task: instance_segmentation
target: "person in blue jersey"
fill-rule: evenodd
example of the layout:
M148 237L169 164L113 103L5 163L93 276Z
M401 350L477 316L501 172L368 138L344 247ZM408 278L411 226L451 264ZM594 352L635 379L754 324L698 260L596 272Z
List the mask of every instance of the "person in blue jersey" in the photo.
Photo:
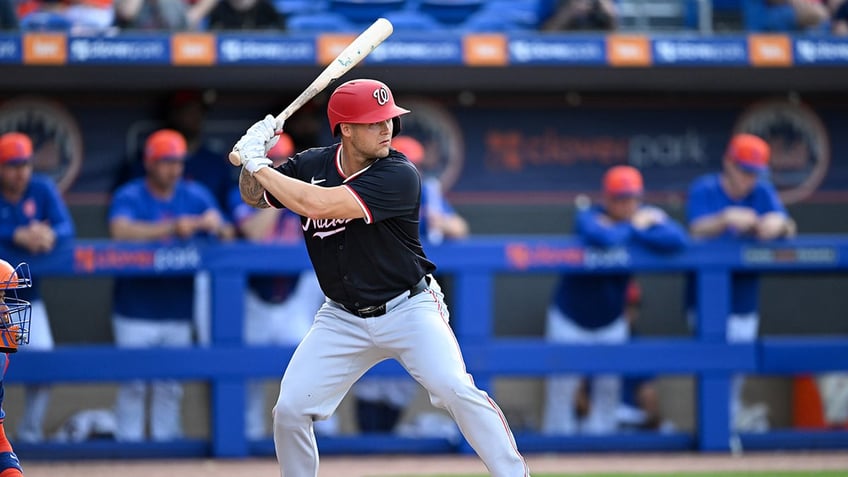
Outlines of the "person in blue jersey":
M466 238L469 234L469 228L466 221L443 196L440 180L436 177L429 174L423 168L426 152L421 142L409 135L399 135L392 140L392 147L406 156L418 169L422 177L419 235L425 246L429 244L437 245L446 240L456 240ZM358 429L362 432L398 432L397 427L405 411L413 401L420 388L417 382L407 376L386 378L362 378L353 388Z
M700 241L767 241L796 236L796 224L788 214L775 188L766 178L770 156L770 146L761 138L752 134L740 133L732 137L724 155L721 172L709 174L698 178L691 184L687 201L687 218L690 235ZM731 300L727 321L726 338L729 342L750 342L756 339L759 326L758 302L759 296L759 281L757 275L752 273L734 273L732 277ZM746 409L742 402L743 377L737 376L733 381L730 399L731 413L731 425L738 430L746 430L745 421L750 421L746 415L757 410ZM689 279L687 304L694 306L694 280Z
M355 382L377 363L394 358L429 392L431 403L449 413L493 477L529 477L529 468L518 450L507 420L492 398L473 383L449 323L450 314L437 280L432 275L437 266L428 259L419 237L421 178L415 166L390 144L400 129L400 117L410 111L397 105L388 86L374 79L354 79L337 86L326 103L330 131L340 140L333 145L304 150L276 169L267 154L284 126L270 114L250 127L233 148L242 166L239 182L243 201L259 208L286 208L299 215L308 253L326 300L317 312L312 326L298 346L284 371L274 412L274 444L282 477L318 477L320 461L313 423L332 415Z
M609 169L603 177L603 195L601 204L578 211L575 221L575 233L585 246L600 248L639 246L658 252L679 251L687 245L686 230L660 209L643 203L642 196L644 191L642 174L632 166L616 166ZM629 339L629 326L625 311L626 290L631 279L631 273L619 273L590 275L580 274L563 274L556 284L547 316L546 337L550 342L589 345L622 343ZM580 384L580 377L574 374L548 377L545 392L542 431L547 434L607 434L617 431L616 411L621 400L621 378L615 375L600 375L592 377L590 413L582 423L575 416L575 400Z
M75 234L75 227L69 211L53 181L49 177L33 172L33 144L29 136L19 132L9 132L0 136L0 241L3 245L26 255L48 254L64 242L72 240ZM47 384L25 386L25 397L26 407L17 429L17 439L23 442L41 442L44 438L43 426L50 399L50 389ZM47 351L54 349L54 339L51 332L46 305L42 298L40 288L36 286L25 290L23 294L32 305L32 319L35 325L27 351Z
M311 267L299 274L287 275L252 275L248 277L248 290L245 296L244 331L245 344L256 346L296 346L307 332L317 311L324 302L325 298ZM230 199L230 209L238 235L254 243L293 245L302 244L303 240L299 216L286 209L257 209L243 202L239 190L235 186ZM245 421L245 435L252 440L268 437L271 418L270 407L266 405L265 379L248 382ZM268 153L268 158L274 161L275 165L282 165L296 151L292 136L282 132L277 143ZM328 419L314 423L317 434L330 435L338 433L338 420L334 414Z
M20 463L6 435L4 426L5 412L3 407L5 374L9 364L9 354L17 352L20 344L27 344L31 330L31 303L19 297L19 292L32 287L32 281L27 263L22 263L15 267L5 260L0 259L0 477L19 477L23 475Z
M176 245L183 241L230 239L235 234L232 226L225 221L212 195L204 185L182 179L187 142L176 130L162 129L151 134L145 144L144 161L146 176L130 181L115 192L109 212L109 228L111 237L117 241L151 242ZM159 277L116 277L113 294L113 328L116 345L126 348L161 347L187 347L192 344L193 278L189 276ZM171 440L182 437L181 412L182 387L177 381L163 380L153 382L150 408L150 437L155 441ZM140 380L120 385L116 401L117 439L123 441L141 441L145 439L145 401L148 385Z

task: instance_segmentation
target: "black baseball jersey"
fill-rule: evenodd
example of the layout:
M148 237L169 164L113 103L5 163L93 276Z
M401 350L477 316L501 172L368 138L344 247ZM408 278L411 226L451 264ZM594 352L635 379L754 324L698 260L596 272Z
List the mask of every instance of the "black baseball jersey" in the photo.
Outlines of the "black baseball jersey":
M309 255L324 294L331 299L349 308L359 308L383 304L418 283L425 274L432 273L436 267L425 255L419 237L419 213L421 193L421 180L417 169L398 151L391 149L388 157L379 159L355 175L346 176L341 167L341 144L303 151L276 169L285 175L323 187L346 186L365 212L365 219L315 219L300 217ZM275 207L284 207L274 196L266 194L269 203Z

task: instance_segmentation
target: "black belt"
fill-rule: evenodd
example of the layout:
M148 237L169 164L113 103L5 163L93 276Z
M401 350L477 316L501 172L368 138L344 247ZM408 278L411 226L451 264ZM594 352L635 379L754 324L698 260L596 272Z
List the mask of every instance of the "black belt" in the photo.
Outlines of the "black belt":
M370 306L358 309L352 309L346 306L342 305L348 312L361 318L370 318L384 315L387 311L386 303L379 305ZM427 290L429 286L429 277L425 276L415 285L409 289L409 294L408 298L411 298Z

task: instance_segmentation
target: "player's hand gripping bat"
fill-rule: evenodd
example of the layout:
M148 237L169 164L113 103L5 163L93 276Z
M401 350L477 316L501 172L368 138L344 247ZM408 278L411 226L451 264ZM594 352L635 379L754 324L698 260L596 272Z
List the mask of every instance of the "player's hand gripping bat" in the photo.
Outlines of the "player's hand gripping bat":
M346 73L359 63L388 37L393 31L393 25L386 18L379 18L351 42L315 79L309 86L276 117L277 125L281 124L300 108L320 92ZM229 161L234 165L238 166L242 164L241 158L238 151L232 151L229 155Z

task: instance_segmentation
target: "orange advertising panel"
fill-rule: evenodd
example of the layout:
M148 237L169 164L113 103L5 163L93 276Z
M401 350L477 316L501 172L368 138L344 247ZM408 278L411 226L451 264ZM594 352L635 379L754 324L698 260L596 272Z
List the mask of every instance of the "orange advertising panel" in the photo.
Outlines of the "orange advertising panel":
M172 64L180 66L207 66L215 64L217 57L215 36L211 34L197 33L178 33L173 35L171 39L172 59Z
M761 35L753 34L749 36L749 51L751 66L781 67L790 66L793 64L792 46L790 38L785 35Z
M324 65L330 64L356 37L356 35L332 34L323 34L318 36L317 43L317 52L319 64Z
M504 66L508 64L508 55L507 38L501 34L481 34L475 35L468 35L463 38L463 56L465 64L471 66Z
M651 45L648 37L639 35L609 35L607 38L607 55L610 66L629 67L637 67L650 66L652 62Z
M26 64L49 65L61 65L67 63L67 38L64 34L50 33L30 33L23 36L23 62Z

